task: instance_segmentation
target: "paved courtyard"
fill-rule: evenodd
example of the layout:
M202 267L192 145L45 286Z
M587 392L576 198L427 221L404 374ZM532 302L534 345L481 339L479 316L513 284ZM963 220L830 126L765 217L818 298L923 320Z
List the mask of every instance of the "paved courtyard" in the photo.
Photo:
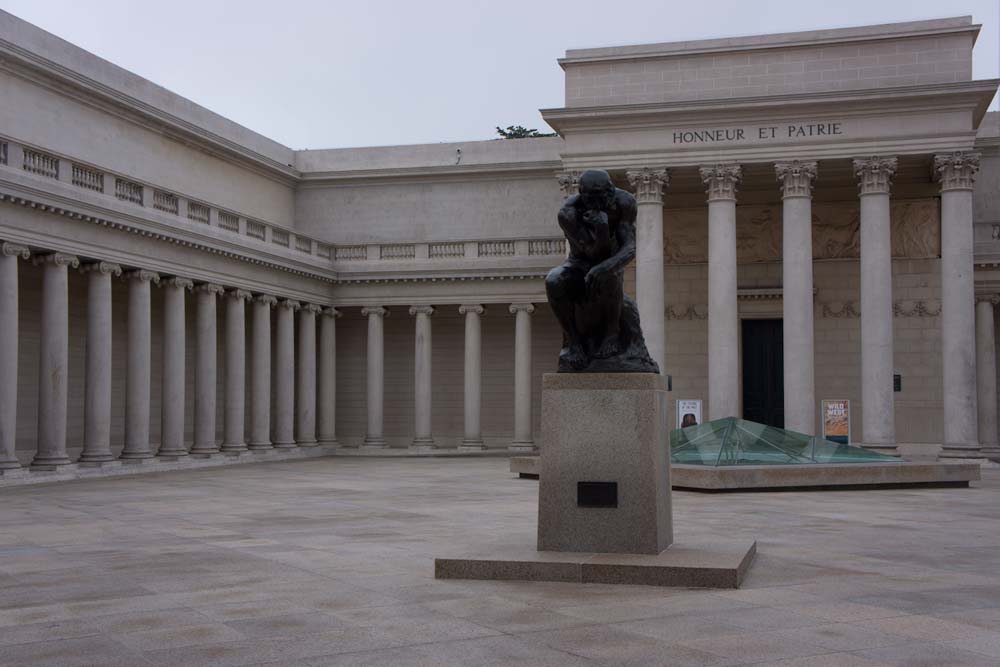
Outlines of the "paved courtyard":
M473 545L531 539L538 482L511 477L505 459L402 460L329 458L0 489L0 665L133 667L272 664L287 667L350 665L764 665L852 667L883 665L1000 665L1000 470L987 470L975 488L717 495L674 493L676 538L722 535L758 538L759 556L741 591L704 591L592 585L434 581L432 559Z

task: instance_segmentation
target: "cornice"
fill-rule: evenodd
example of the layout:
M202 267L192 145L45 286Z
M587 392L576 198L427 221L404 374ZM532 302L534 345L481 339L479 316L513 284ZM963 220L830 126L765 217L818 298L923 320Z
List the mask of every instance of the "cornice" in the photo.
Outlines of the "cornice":
M548 177L554 171L561 169L562 163L558 160L545 160L510 163L492 163L468 165L458 165L330 171L302 172L300 190L340 183L351 185L372 181L391 183L405 183L418 181L422 183L477 180L484 180L500 176L512 178L536 176Z
M938 108L964 108L973 103L977 106L973 126L977 128L1000 84L1000 79L980 80L924 85L814 93L795 93L738 98L694 100L660 103L552 108L539 110L544 120L561 134L565 131L652 127L662 125L665 121L678 122L690 121L720 123L765 117L776 121L797 117L814 110L843 117L870 113L874 109L901 107L913 112L914 100L936 101ZM848 104L857 105L857 109L846 108Z
M300 175L296 169L200 126L140 100L23 48L7 40L0 39L0 69L57 91L62 94L119 116L185 144L214 155L238 161L258 172L286 183L295 183Z
M578 64L644 60L710 54L785 49L829 45L854 44L868 42L884 42L919 37L967 33L978 35L982 24L967 23L947 26L931 26L921 21L926 26L894 31L891 23L880 26L865 26L865 28L886 28L886 33L844 34L856 28L807 31L789 34L698 40L691 42L670 43L647 45L635 45L636 50L646 47L647 51L634 51L630 53L610 53L608 49L581 49L579 56L566 56L557 60L561 67ZM770 42L756 41L762 38L771 38ZM629 48L629 46L608 48Z

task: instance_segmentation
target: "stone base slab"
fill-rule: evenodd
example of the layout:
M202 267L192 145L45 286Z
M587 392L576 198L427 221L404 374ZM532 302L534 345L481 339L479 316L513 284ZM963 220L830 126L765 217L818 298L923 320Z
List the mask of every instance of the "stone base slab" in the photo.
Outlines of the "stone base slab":
M980 480L980 465L970 463L928 463L899 461L884 463L780 465L770 466L728 466L712 467L692 465L673 465L672 470L674 488L704 491L723 491L792 488L813 488L817 489L910 486L968 486L969 482Z
M404 457L460 457L465 458L488 457L506 457L510 455L509 451L504 448L478 450L464 450L456 448L441 448L387 447L380 448L348 447L341 446L329 452L330 455L341 457Z
M538 581L735 589L740 586L756 554L756 542L737 541L696 544L681 541L674 544L659 555L586 553L537 551L526 546L498 549L495 554L435 559L435 578L512 581Z
M238 457L219 455L207 458L189 456L181 458L156 458L131 461L127 464L95 466L80 465L75 463L61 466L53 470L42 470L22 468L25 473L0 476L0 488L19 485L58 482L80 479L87 479L194 469L321 457L331 454L320 446L302 449L262 450Z
M716 491L793 488L817 489L910 486L940 486L967 487L970 482L980 480L980 465L975 463L939 462L900 462L860 464L826 464L771 466L736 466L716 467L675 464L671 467L672 488L684 490ZM510 471L524 478L538 478L541 471L541 456L523 456L510 458Z

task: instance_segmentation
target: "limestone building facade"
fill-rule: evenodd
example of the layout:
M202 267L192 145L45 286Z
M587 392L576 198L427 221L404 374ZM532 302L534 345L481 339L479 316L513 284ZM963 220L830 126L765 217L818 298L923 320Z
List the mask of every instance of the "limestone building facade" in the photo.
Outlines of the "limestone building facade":
M988 109L999 82L972 79L971 56L979 29L970 17L754 37L568 51L564 59L565 107L542 111L557 137L388 147L293 151L3 12L0 32L0 467L4 476L142 461L201 461L285 450L425 454L538 449L541 374L555 369L561 333L545 302L543 277L566 253L554 212L586 168L604 168L639 200L639 250L626 281L636 295L650 351L672 377L672 400L702 400L705 419L732 415L819 434L822 399L850 399L852 442L911 455L979 459L998 452L996 303L1000 300L1000 116Z

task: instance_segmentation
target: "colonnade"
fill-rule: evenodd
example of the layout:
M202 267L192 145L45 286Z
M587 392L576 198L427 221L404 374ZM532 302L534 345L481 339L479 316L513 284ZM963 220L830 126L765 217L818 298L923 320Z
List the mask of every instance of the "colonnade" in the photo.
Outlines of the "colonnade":
M473 452L486 450L481 423L482 401L482 329L481 318L487 308L482 303L460 304L456 310L464 317L463 435L458 451ZM410 306L408 312L414 319L414 434L410 450L424 451L436 448L432 424L432 317L438 309L429 303ZM508 305L508 311L515 316L514 403L514 437L509 449L528 453L537 449L533 439L533 414L531 374L532 354L531 315L536 308L530 303L516 303ZM384 402L384 320L390 313L388 308L379 305L365 306L361 312L367 319L367 364L366 383L367 405L367 427L362 449L382 449L387 447L383 430Z
M980 156L968 151L934 156L934 169L941 186L943 411L945 458L978 458L982 426L976 408L984 399L982 378L977 392L974 314L972 190ZM874 449L896 449L893 384L893 317L890 191L898 160L890 156L868 156L851 161L860 191L860 244L862 443ZM781 188L783 207L783 280L784 410L786 428L814 435L817 411L814 369L814 324L811 190L818 176L817 162L792 160L775 163L774 170ZM739 320L737 302L736 205L743 168L737 163L703 165L699 170L708 198L708 367L708 419L739 415ZM663 197L669 183L668 168L629 170L625 174L636 193L639 209L637 221L636 297L647 345L653 358L664 368ZM990 442L996 442L995 427L985 426L992 434ZM564 175L559 181L565 185L574 180Z
M248 451L335 444L335 309L245 291L175 276L166 278L145 269L124 270L117 264L103 261L83 262L73 255L57 252L36 254L32 261L43 268L42 281L38 383L37 449L30 468L49 471L75 463L85 466L242 454ZM0 242L0 332L5 342L0 348L0 472L21 469L15 451L18 362L18 262L32 255L25 246ZM68 269L78 267L87 278L87 329L83 451L74 463L67 454L67 397L69 334ZM110 279L121 276L128 282L124 447L116 460L111 448L112 292ZM150 438L151 374L151 286L163 288L161 440L156 448ZM189 450L185 442L185 302L189 291L196 298L193 443ZM225 299L223 429L221 446L216 437L217 359L216 307L219 299ZM245 303L253 301L250 441L246 441L246 356ZM275 404L272 424L271 395L271 308L277 308ZM293 340L294 311L299 311L299 341ZM316 346L316 315L320 314L320 346ZM319 421L321 440L315 433Z

